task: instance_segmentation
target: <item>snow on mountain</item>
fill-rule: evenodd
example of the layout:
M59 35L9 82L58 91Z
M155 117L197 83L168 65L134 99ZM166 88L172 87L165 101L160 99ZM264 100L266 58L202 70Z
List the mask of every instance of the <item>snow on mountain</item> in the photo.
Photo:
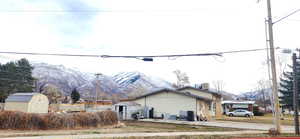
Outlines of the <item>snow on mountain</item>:
M101 75L98 79L100 80L94 79L90 81L90 82L79 87L78 90L83 96L88 97L95 96L97 91L96 90L98 85L99 87L98 93L101 93L98 95L104 94L107 98L111 98L114 93L120 97L121 95L122 97L126 95L121 91L119 87L109 76Z
M114 94L122 98L130 96L136 96L147 93L150 91L160 88L172 88L171 84L161 79L155 77L151 77L147 76L142 73L138 72L122 72L117 74L113 76L99 75L99 82L93 74L88 73L84 73L73 69L67 68L61 65L51 65L44 63L33 63L34 70L33 71L33 76L38 79L39 86L43 86L52 85L56 86L60 90L61 90L64 95L70 95L72 89L76 88L83 97L90 98L96 96L97 91L108 98L111 98ZM99 90L96 91L98 84L99 84Z
M243 99L252 100L256 100L263 99L263 95L260 91L256 90L257 91L252 91L243 93L238 95L238 98ZM272 96L272 90L273 89L269 88L265 90L265 98L266 100L270 100Z
M159 88L173 88L171 84L168 82L164 80L154 77L150 77L145 75L145 74L138 72L122 72L112 76L112 78L119 86L122 91L122 92L126 92L129 96L136 96L147 93L151 91L155 90Z
M81 72L66 68L64 66L60 65L59 66L46 64L47 63L36 63L32 64L34 68L33 71L33 77L37 78L40 85L45 85L50 84L54 85L60 89L64 94L70 94L72 90L73 89L81 86L90 82L90 77L88 77L92 75L81 73Z

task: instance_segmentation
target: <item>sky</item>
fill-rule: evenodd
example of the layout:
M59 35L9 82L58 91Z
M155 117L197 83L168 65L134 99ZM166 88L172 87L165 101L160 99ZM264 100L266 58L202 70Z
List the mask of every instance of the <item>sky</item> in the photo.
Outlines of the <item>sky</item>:
M264 20L267 14L266 5L266 0L260 0L259 4L256 0L211 0L207 1L197 0L69 0L7 0L0 2L0 51L80 54L113 55L147 55L199 53L266 48L265 27ZM56 65L63 65L69 68L74 68L84 72L96 73L100 72L107 75L112 75L124 71L138 71L150 76L160 77L170 82L176 82L176 78L172 71L179 69L189 76L191 84L197 84L207 82L213 87L212 82L221 79L224 83L224 90L236 94L252 90L256 87L258 80L268 80L266 61L266 51L226 54L221 57L212 56L200 57L156 58L153 62L146 62L135 59L111 59L76 57L32 56L24 55L15 55L1 54L0 59L2 63L12 59L18 59L24 57L34 62L43 62ZM300 46L299 38L300 28L300 12L274 24L274 42L276 47L294 49ZM300 0L272 0L273 21L277 20L300 8ZM276 50L276 60L290 63L291 54L282 54L280 50ZM281 66L277 61L278 73L288 69L285 65Z

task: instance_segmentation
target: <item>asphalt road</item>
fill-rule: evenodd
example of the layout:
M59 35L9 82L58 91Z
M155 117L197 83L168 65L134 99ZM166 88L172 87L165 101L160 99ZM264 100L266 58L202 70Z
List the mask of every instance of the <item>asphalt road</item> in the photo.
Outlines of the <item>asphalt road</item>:
M192 122L186 121L168 120L161 120L145 119L140 120L143 121L147 121L165 123L183 124L194 125L199 125L210 126L230 128L235 128L251 130L269 130L270 128L274 128L274 125L270 124L254 123L241 122L223 121L205 121L207 122L202 121ZM294 126L280 126L282 127L282 131L285 132L290 133L294 131Z

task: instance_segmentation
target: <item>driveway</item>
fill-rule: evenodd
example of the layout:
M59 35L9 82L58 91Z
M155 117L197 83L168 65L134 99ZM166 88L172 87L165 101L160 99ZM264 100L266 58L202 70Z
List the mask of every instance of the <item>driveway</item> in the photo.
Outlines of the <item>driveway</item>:
M274 128L274 125L270 124L251 123L243 122L222 121L205 121L207 122L201 121L197 121L193 122L185 121L169 120L143 119L139 121L143 121L155 122L166 123L182 124L195 125L212 126L216 127L235 128L251 130L269 130L270 128ZM289 126L283 125L285 126L281 126L283 132L288 133L294 132L294 126Z

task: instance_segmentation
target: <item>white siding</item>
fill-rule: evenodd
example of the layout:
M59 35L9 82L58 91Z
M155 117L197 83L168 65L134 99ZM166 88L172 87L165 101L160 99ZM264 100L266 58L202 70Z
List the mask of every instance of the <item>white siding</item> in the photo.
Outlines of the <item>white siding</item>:
M28 105L28 112L31 113L48 113L49 103L48 99L45 95L39 94L35 95L34 95L30 101Z
M145 98L141 98L141 99L134 100L134 102L135 102L141 105L141 106L145 106Z
M182 111L196 111L196 99L191 97L186 96L170 92L163 92L156 94L145 97L135 100L135 102L143 106L152 107L154 108L154 115L157 116L161 116L161 114L179 115L179 112Z
M7 102L9 103L5 103L5 105L4 110L9 111L15 111L28 112L28 103L26 102Z

